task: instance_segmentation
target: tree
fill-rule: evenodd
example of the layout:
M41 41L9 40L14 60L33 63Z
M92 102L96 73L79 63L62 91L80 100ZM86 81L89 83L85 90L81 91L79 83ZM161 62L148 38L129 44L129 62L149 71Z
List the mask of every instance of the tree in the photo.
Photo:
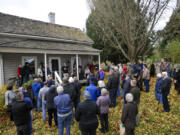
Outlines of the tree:
M91 13L88 18L86 22L86 26L87 34L94 42L93 46L94 48L102 50L101 55L101 61L106 62L106 61L110 61L116 64L121 63L126 63L127 61L127 59L122 55L121 51L116 49L111 46L109 46L109 42L107 40L103 39L103 35L100 28L94 23L89 23L93 21L94 20L90 20L94 18L92 16L93 14Z
M164 12L166 10L170 0L88 0L89 4L92 13L93 20L89 23L96 24L100 28L103 35L103 40L107 40L109 43L109 45L121 51L125 58L134 63L140 56L142 57L148 54L152 49L154 44L158 39L158 37L154 30L156 26Z

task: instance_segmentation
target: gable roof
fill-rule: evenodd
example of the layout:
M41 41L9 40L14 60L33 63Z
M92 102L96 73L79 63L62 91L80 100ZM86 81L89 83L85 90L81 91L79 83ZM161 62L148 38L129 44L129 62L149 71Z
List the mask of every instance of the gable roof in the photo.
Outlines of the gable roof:
M93 44L93 41L83 32L80 29L71 27L63 26L55 24L48 23L40 21L29 19L15 16L2 13L0 13L0 32L5 33L19 34L26 35L36 36L47 37L62 39L72 40L77 41L82 41L87 43L88 44Z

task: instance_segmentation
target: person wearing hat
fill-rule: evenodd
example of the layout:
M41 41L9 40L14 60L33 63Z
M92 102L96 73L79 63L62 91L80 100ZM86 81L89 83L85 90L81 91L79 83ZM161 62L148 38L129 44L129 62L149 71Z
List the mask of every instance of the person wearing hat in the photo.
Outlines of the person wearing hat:
M78 105L75 115L76 120L79 122L79 128L81 131L82 135L96 135L96 130L98 127L98 120L97 116L99 113L99 109L95 102L90 100L90 96L91 97L89 92L87 91L85 91L84 94L85 101L82 102L78 104Z
M138 113L138 108L136 103L134 102L133 101L133 95L131 93L127 93L129 94L126 94L126 99L127 103L125 104L124 105L122 113L121 120L122 124L125 125L125 129L126 135L134 135L134 132L136 124L136 117Z
M171 80L168 76L168 73L166 72L162 72L163 82L162 80L161 91L162 95L163 105L164 111L162 112L169 112L170 111L170 107L168 101L168 96L170 92L171 85L172 81Z
M109 131L108 120L109 106L111 102L109 96L108 94L107 96L107 90L104 88L102 88L101 92L101 96L99 97L98 98L96 102L96 103L100 109L100 117L101 125L101 129L100 129L102 133L108 132Z
M46 81L44 84L44 87L40 89L39 94L38 96L42 103L42 108L43 116L43 120L46 121L46 106L45 95L48 91L49 89L48 84Z
M163 81L161 73L159 73L158 72L157 77L155 88L155 94L156 100L159 102L157 103L162 103L162 95L161 91L162 81Z
M30 128L31 117L30 112L32 108L32 105L29 105L29 103L25 101L24 102L24 97L23 93L18 90L16 90L15 95L15 101L12 105L12 109L13 119L15 124L17 128L17 134L20 135L30 135L31 133L31 126Z
M91 100L96 102L97 98L97 96L98 98L100 94L99 93L99 89L95 86L93 81L90 81L90 85L84 89L86 90L84 91L88 91L90 94L90 98Z
M105 84L103 80L99 80L98 83L99 88L98 86L99 90L100 95L101 95L101 91L104 87L105 89Z
M54 97L54 102L57 108L58 121L58 125L59 131L58 135L63 135L64 131L64 128L66 128L66 135L70 135L70 128L73 117L73 113L72 108L71 99L69 95L70 94L65 94L64 92L64 88L62 86L58 86L60 87L57 87L57 90L58 96Z
M97 86L97 81L98 83L97 79L94 75L94 73L90 73L90 75L88 79L87 80L87 86L89 86L91 81L92 84L92 81L94 85Z

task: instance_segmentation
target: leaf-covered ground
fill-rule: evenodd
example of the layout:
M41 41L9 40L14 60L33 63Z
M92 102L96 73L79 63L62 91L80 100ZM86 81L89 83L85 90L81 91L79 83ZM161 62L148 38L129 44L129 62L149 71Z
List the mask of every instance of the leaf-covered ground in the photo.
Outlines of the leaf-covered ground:
M139 108L140 117L140 121L139 125L136 129L136 135L180 135L180 96L177 96L177 94L173 87L171 90L171 93L169 97L170 104L171 110L169 113L165 113L161 111L163 110L162 104L158 105L158 103L155 99L154 90L155 83L155 79L152 79L150 83L151 85L150 91L149 93L141 92L141 102ZM33 135L57 135L58 133L58 128L54 126L50 128L48 125L48 122L44 123L42 119L42 113L39 113L35 112L34 114L33 127L34 130ZM117 102L118 100L118 104L116 108L110 109L109 119L110 131L105 135L119 135L119 123L120 121L123 104L120 97L118 97ZM13 123L9 121L7 116L1 116L0 119L0 135L11 135L16 134L16 129ZM71 127L71 134L74 135L80 135L80 132L78 128L78 124L76 121ZM98 135L102 135L101 134L98 128L97 133ZM99 127L100 129L100 124Z

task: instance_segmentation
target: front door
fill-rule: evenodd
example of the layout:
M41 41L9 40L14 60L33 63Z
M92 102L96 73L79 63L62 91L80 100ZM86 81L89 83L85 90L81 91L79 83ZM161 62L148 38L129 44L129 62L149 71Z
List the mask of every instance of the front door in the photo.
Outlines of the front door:
M54 72L57 71L57 72L61 77L61 61L59 57L50 57L49 60L49 66L53 76L54 78Z

